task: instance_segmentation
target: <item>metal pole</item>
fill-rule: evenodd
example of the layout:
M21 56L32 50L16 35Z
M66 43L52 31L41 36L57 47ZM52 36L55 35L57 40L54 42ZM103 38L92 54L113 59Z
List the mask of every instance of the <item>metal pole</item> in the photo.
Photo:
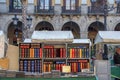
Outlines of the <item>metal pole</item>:
M22 40L24 41L25 38L28 38L28 34L27 31L28 33L27 28L27 19L26 21L27 15L27 9L26 0L21 0L22 6L22 20L23 24L22 27Z
M105 0L104 11L104 31L107 31L107 19L108 9L107 2ZM103 56L103 60L107 60L108 59L108 55L107 46L108 45L104 44L104 51Z
M104 8L104 29L106 32L107 28L107 21L106 23L107 19L107 16L108 12L107 7L108 9L107 4L108 3L105 3Z

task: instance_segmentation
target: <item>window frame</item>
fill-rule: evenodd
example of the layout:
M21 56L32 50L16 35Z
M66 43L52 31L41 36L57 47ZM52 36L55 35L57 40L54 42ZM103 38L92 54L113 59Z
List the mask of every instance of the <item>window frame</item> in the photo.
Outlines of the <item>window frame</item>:
M10 1L9 4L10 2L9 7L9 12L22 12L22 3L21 6L19 7L21 7L19 10L18 4L17 5L17 8L14 8L14 0L8 0ZM18 3L18 1L21 1L19 0L17 0L17 2Z
M46 2L47 0L43 0L43 4L41 9L40 7L41 3L40 5L41 0L37 0L37 6L39 6L39 9L42 10L49 10L52 5L52 1L50 0L48 0L49 2L48 1L49 5L46 6Z
M68 0L70 1L70 7L69 5L70 9L67 9L67 4L66 6L67 0L62 1L64 2L63 5L64 7L65 5L65 10L69 11L73 11L76 10L79 5L78 6L79 2L78 0L75 0L75 7L74 8L76 9L72 9L73 7L72 6L72 2L71 4L72 0Z

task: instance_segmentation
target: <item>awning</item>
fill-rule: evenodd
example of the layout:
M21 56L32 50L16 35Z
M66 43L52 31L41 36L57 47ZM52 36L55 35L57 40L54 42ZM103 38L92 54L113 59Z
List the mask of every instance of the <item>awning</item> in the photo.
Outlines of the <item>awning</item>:
M95 39L95 44L102 43L116 44L120 43L120 31L99 31Z
M53 43L57 42L57 43L61 42L59 43L64 42L72 42L74 37L73 36L73 35L71 31L34 31L31 38L32 40L32 42L40 42L44 43L48 42L46 43L51 42L55 42Z
M31 39L27 38L24 40L24 43L31 43L32 42Z
M90 39L74 39L73 42L74 43L87 44L89 44L91 46L92 45Z
M5 36L5 35L3 31L0 31L0 58L3 58L5 56L5 52L6 48L5 50L6 46L5 48L6 45L7 43L8 45L8 41L6 37ZM6 43L6 44L5 44L5 43Z

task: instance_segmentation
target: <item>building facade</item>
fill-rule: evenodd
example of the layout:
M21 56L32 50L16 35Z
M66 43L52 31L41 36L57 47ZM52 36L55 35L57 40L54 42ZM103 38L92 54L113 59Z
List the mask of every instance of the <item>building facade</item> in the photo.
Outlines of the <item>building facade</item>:
M81 38L83 39L88 38L92 40L94 43L94 39L98 31L103 30L106 28L107 31L120 31L120 8L119 3L117 3L113 0L107 0L107 2L105 3L105 0L97 0L97 2L91 2L91 0L49 0L25 0L26 2L26 14L31 16L32 18L32 26L31 24L28 34L29 39L30 37L33 32L33 31L37 30L41 31L42 30L48 30L53 31L53 30L57 31L66 30L71 30L73 34L75 39ZM0 30L3 30L6 36L9 40L10 45L11 44L15 44L22 41L22 31L23 27L22 14L22 7L21 0L0 0ZM115 7L109 11L106 16L106 24L108 25L104 25L104 19L105 19L103 7L104 3L108 5L108 7L113 7L111 6ZM13 23L13 19L16 14L18 19L17 26L16 27Z

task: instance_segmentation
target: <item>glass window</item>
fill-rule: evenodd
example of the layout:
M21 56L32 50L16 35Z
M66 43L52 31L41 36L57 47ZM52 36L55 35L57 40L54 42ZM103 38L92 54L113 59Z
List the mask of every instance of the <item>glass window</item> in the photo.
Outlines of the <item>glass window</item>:
M6 2L6 0L0 0L0 2Z
M55 0L56 5L57 4L60 4L62 2L59 0Z
M82 4L87 4L87 0L82 0Z
M109 4L114 4L114 0L108 0Z
M13 8L16 9L21 9L22 8L21 3L21 1L19 0L14 0L13 3Z
M66 9L67 10L75 10L76 4L76 0L66 0L66 5L65 3Z
M40 9L49 9L50 4L50 0L40 0L39 5L40 5Z

